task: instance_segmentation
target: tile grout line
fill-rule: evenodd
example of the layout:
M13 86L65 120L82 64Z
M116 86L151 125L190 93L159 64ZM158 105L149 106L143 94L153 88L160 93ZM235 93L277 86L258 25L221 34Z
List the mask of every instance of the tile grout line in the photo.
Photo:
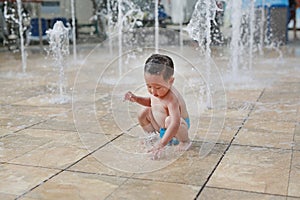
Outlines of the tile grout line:
M17 133L30 128L45 122L49 120L50 119L54 118L55 117L51 117L47 119L45 119L43 120L27 126L18 130L14 131L11 132L13 133L10 133L0 136L0 139L3 138L7 137L8 135Z
M195 200L198 198L206 186L209 181L216 170L225 156L232 144L238 134L243 127L244 125L248 120L255 107L255 103L257 103L260 99L264 93L265 92L265 88L264 88L259 96L253 105L252 105L250 110L246 117L243 120L241 125L238 129L226 148L215 166L202 186L199 191L196 195L194 199Z
M296 198L300 198L296 196L291 196L279 194L275 194L262 192L251 191L238 189L234 189L226 188L211 186L207 186L208 188L215 189L220 189L230 191L242 192L255 194L270 195L270 196L283 197L288 198L286 197Z
M296 148L295 150L294 146L293 144L291 151L291 155L290 166L289 171L288 182L286 191L287 197L288 195L289 188L290 186L290 182L292 167L293 161L294 151L296 151ZM295 144L295 139L297 126L298 122L296 120L295 124L295 128L293 136L293 141ZM298 110L297 113L300 113L300 110Z

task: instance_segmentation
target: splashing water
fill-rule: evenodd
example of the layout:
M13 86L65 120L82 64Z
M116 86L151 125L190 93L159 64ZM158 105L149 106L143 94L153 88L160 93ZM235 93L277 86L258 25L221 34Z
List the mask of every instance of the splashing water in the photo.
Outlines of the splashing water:
M53 29L51 29L47 30L47 34L49 38L49 49L48 54L51 54L54 60L54 66L55 68L59 68L59 98L55 100L54 104L55 103L60 103L60 104L68 102L70 99L64 94L65 92L65 83L64 85L65 79L64 69L65 65L65 59L69 54L69 30L64 26L62 21L58 21L54 24Z

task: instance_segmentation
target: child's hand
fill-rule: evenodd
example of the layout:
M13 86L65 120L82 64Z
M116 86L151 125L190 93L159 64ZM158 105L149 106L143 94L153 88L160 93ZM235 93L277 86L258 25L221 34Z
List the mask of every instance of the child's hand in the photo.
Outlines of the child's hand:
M158 160L162 157L164 149L164 148L159 142L159 144L148 151L148 153L151 153L152 155L151 159L154 160Z
M124 101L129 100L127 101L135 102L135 98L134 100L135 95L131 92L129 91L125 94L124 99Z

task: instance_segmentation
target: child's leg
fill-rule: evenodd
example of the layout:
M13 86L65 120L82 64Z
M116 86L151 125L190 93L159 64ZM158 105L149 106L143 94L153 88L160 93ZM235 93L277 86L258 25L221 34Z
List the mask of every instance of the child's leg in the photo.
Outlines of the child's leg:
M189 142L190 140L188 134L188 126L184 119L181 119L180 127L179 127L178 131L175 136L180 142Z
M191 146L192 143L191 142L188 135L188 126L185 120L183 119L181 119L181 124L177 133L175 137L179 140L180 144L179 142L178 149L180 151L184 151L188 150Z
M183 119L181 118L180 126L175 136L175 138L179 141L178 150L182 151L187 150L188 150L191 145L191 142L188 135L188 127L189 129L187 122ZM165 123L166 129L169 125L170 123L170 119L168 116L165 121Z
M143 129L144 131L148 133L154 132L159 129L154 121L151 110L151 108L146 108L140 111L138 115L138 120L140 125Z

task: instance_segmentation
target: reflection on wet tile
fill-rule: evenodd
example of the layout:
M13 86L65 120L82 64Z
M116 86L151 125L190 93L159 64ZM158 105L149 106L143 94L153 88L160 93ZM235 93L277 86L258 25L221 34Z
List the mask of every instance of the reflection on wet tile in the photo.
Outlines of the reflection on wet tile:
M58 172L57 170L41 168L23 166L7 164L3 164L1 165L0 166L0 178L1 182L0 183L0 193L15 195L19 196L20 195L27 191L43 182L43 181L48 179L50 177Z
M145 180L135 180L133 179L126 182L111 195L108 199L111 200L117 200L121 198L126 199L146 199L150 200L163 199L193 199L196 195L199 189L199 187L184 184L180 184L164 182L156 182Z
M272 149L234 146L231 147L218 167L208 184L208 186L248 191L259 192L274 194L286 195L286 189L288 185L289 169L291 168L286 163L290 163L291 155L291 150L278 150Z
M203 190L203 191L199 196L197 199L200 200L204 199L217 200L239 200L237 199L250 200L256 199L263 200L286 200L286 197L267 194L254 193L252 192L238 191L225 189L213 188L208 187Z
M97 175L93 174L77 173L73 172L62 172L62 173L49 180L48 181L25 196L26 197L37 199L70 199L74 200L89 199L105 199L121 185L126 181L126 178L106 176Z

